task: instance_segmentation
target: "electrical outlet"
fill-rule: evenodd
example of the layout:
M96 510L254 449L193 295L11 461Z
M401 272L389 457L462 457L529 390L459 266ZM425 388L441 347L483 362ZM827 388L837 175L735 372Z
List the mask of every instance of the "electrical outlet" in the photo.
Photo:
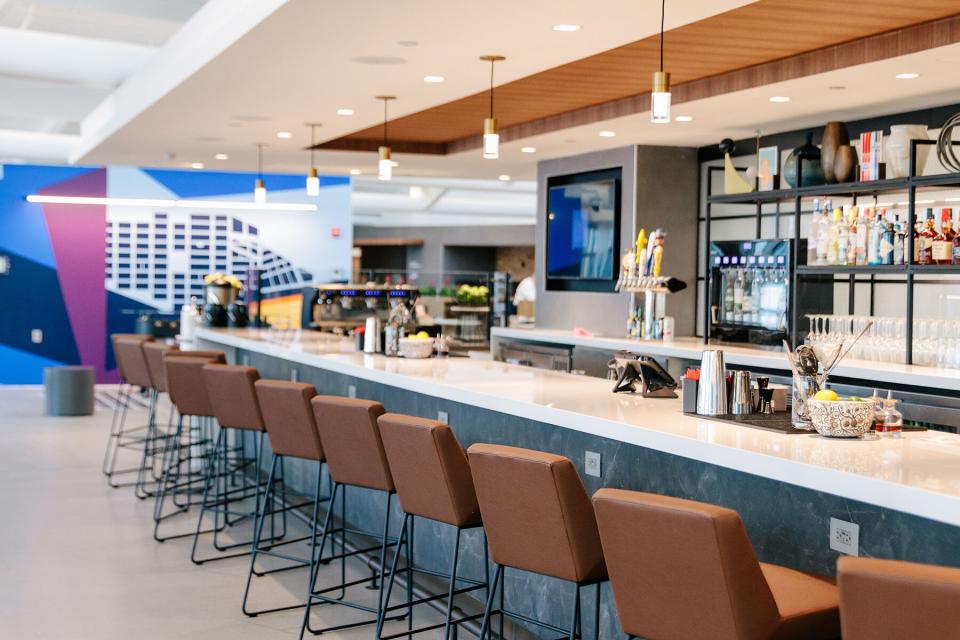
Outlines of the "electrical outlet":
M348 385L348 387L347 394L349 398L356 398L357 396L357 390L356 385Z
M859 556L859 525L834 518L830 518L830 549L848 555L855 556Z
M35 344L39 344L43 342L43 331L40 329L33 329L31 332L31 341Z
M599 452L586 451L585 456L585 473L590 476L599 477L601 476L601 457Z
M294 369L291 369L290 378L291 382L297 382L299 381L299 377L298 370Z
M438 412L437 420L444 424L448 424L449 418L448 412L442 410Z

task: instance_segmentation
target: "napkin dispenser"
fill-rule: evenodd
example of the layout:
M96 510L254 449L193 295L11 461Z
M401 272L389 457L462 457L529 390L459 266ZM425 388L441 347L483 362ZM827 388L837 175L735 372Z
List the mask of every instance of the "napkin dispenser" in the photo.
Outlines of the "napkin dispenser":
M677 382L658 361L652 358L630 354L618 355L607 365L616 372L616 382L613 393L629 392L634 393L640 392L644 397L665 398L676 398Z

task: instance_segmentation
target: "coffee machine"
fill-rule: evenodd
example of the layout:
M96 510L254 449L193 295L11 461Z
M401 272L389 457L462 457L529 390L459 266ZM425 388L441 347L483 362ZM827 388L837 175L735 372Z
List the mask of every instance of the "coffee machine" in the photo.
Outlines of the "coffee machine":
M249 320L246 306L239 298L241 291L239 280L234 276L227 276L223 274L212 274L205 277L204 292L203 315L204 322L207 326L216 327L246 327Z
M382 284L320 284L304 288L302 294L301 328L325 331L348 331L365 325L367 318L377 318L381 327L386 325L391 316L397 316L395 307L404 306L403 318L411 331L416 325L415 304L419 296L419 290L406 285L401 286Z

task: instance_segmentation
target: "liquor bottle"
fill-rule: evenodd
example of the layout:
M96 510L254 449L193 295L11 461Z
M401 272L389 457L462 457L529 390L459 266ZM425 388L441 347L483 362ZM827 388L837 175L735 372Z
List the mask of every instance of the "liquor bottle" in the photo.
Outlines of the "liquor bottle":
M866 210L860 209L856 220L855 251L855 257L854 264L862 266L868 264L868 249L871 245L869 232L873 231L872 226L872 210ZM858 208L854 206L853 210L856 211Z
M755 257L751 256L748 258L749 266L744 268L743 287L741 302L742 319L744 324L752 324L754 321L753 296L753 280L755 268Z
M902 265L905 259L905 233L904 231L898 215L895 216L894 230L894 234L893 260L893 264Z
M951 227L950 214L950 208L944 208L941 213L941 223L940 228L932 240L932 255L933 263L940 265L949 265L952 261L952 250L953 232Z
M884 405L881 419L875 421L877 433L885 437L898 438L902 437L903 423L903 418L902 413L898 410L896 405L897 401L892 396L892 391L888 391L887 397L882 404Z
M937 234L934 228L934 213L932 208L926 209L926 219L922 228L918 233L919 247L919 252L917 260L918 264L925 265L933 264L933 241Z
M752 285L752 299L751 306L753 314L753 324L763 325L764 320L763 297L766 284L766 269L761 266L755 270Z
M857 227L859 214L860 210L856 205L846 211L846 221L848 234L847 239L847 256L846 265L857 265Z
M743 318L742 313L742 308L744 277L742 268L737 267L734 282L733 322L738 324L742 322Z
M894 264L894 256L896 241L896 234L893 223L886 223L886 228L882 231L879 247L879 264L888 265Z
M828 258L830 239L831 218L832 212L830 208L830 202L828 199L826 208L821 211L816 240L816 264L820 265L824 265L828 264Z
M848 259L849 255L848 251L851 238L849 222L846 216L841 212L839 219L837 221L837 265L845 265L849 264Z
M879 254L880 242L885 226L873 209L870 209L868 215L866 250L866 265L876 265L880 264L880 256Z
M841 210L838 208L833 210L833 220L829 227L828 235L826 264L831 265L835 265L839 264L839 235L840 231L842 214Z
M807 265L813 265L818 263L818 246L819 230L821 219L820 199L814 199L813 204L813 211L809 227L809 231L807 245Z
M734 307L734 300L735 296L734 291L735 269L728 267L723 270L723 288L724 296L722 321L726 323L733 323Z
M952 264L956 265L960 265L960 211L958 211L958 218L956 230L952 243Z

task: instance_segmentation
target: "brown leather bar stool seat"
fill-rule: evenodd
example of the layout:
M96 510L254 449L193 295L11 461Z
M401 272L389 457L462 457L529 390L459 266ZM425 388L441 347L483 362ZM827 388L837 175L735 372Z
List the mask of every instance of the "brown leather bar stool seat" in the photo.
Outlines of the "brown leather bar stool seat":
M960 568L956 568L868 558L840 557L837 578L840 597L840 612L843 640L960 640Z
M140 458L140 451L153 436L150 425L153 417L153 403L149 404L147 425L128 427L126 422L134 387L150 389L151 381L140 348L141 343L153 340L152 336L137 334L111 334L111 344L121 381L113 411L110 430L101 471L107 476L109 485L115 488L123 486L135 486L137 481L125 482L116 482L113 477L139 473L139 465L127 468L117 468L121 452L134 452Z
M305 602L256 610L249 608L253 578L300 568L309 568L312 572L312 563L317 545L319 509L321 503L330 499L321 493L326 455L320 439L310 401L316 394L316 389L310 384L286 381L261 379L253 382L262 420L272 452L270 468L254 532L250 563L242 603L243 614L253 617L262 614L305 607ZM284 484L284 461L288 458L317 462L315 488L313 495L300 495L288 490ZM278 514L282 519L281 531L286 533L287 511L310 507L311 532L307 535L281 541L282 533L276 533L275 518ZM286 552L285 546L310 540L311 555L305 557ZM261 556L283 560L283 566L259 570L256 563ZM269 517L271 533L266 537L263 530ZM299 500L288 504L288 493Z
M457 576L462 531L482 527L482 520L467 457L450 427L438 421L386 412L377 419L383 445L404 518L390 573L381 618L389 611L407 608L408 630L389 636L382 636L382 621L375 636L384 640L444 627L444 639L449 638L451 629L456 625L480 617L475 615L452 620L454 596L489 587L487 580L479 581ZM412 557L415 517L424 518L456 528L450 572L445 578L449 581L447 592L412 601L411 587L416 570ZM447 597L444 624L412 629L412 606ZM403 569L407 576L407 602L401 605L389 606L402 546L408 550L407 568ZM460 589L456 589L458 581L470 585Z
M154 538L160 542L171 539L194 536L193 530L163 536L160 532L162 524L174 516L187 512L194 505L202 503L207 481L206 469L212 459L214 450L214 411L208 395L203 374L203 367L209 363L225 363L224 352L194 352L172 351L165 354L164 365L169 396L178 413L178 420L174 431L166 440L163 452L161 477L154 510ZM173 506L171 510L166 509L168 497Z
M621 628L630 636L682 640L714 639L719 640L826 640L840 637L837 590L830 579L758 561L739 516L734 510L703 503L634 491L605 488L594 494L593 500Z
M148 422L152 435L144 446L135 491L138 498L156 497L157 493L157 485L162 477L159 469L160 459L167 438L171 435L172 429L174 407L171 402L166 426L161 428L158 421L160 395L167 393L166 375L163 360L166 355L178 351L178 346L148 339L139 343L150 380L150 418Z
M307 603L300 632L301 638L306 631L316 634L371 624L379 624L383 603L387 547L396 544L397 540L389 536L391 501L395 488L382 442L377 420L385 411L382 404L367 400L318 395L311 400L318 431L327 459L327 463L333 485L331 500L323 526L323 537L314 558L307 593ZM358 487L381 492L384 497L384 516L382 533L353 530L346 527L346 487ZM316 588L319 566L328 534L338 533L344 536L349 534L377 541L373 546L351 550L327 557L322 561L340 560L341 582L331 586ZM310 612L314 603L338 604L374 614L372 618L321 629L310 626ZM347 557L374 552L379 554L379 568L371 577L348 581L345 576ZM344 598L345 589L365 583L379 583L377 606L373 607ZM333 528L332 523L338 500L341 510L339 527ZM341 597L335 598L327 594L339 591Z
M583 586L596 585L594 621L594 638L599 636L600 583L607 580L607 571L592 506L575 467L568 458L544 452L490 444L474 444L468 450L469 461L495 569L493 584L487 600L480 637L484 638L492 615L494 594L500 590L501 638L503 616L511 617L568 635L571 639L582 636L580 595ZM505 566L571 582L576 586L570 608L572 615L569 628L565 629L503 609L503 583Z
M241 556L249 554L266 478L261 473L265 428L255 387L260 373L253 367L222 364L205 364L202 369L205 386L219 429L213 455L208 466L204 497L199 514L190 558L195 564ZM228 527L233 527L242 523L251 523L249 539L221 543L220 534ZM197 555L200 536L211 532L213 548L219 553L204 558ZM213 527L203 530L204 518L209 512L213 514ZM246 454L248 441L244 434L251 434L252 457ZM247 548L242 552L222 553L236 548Z

